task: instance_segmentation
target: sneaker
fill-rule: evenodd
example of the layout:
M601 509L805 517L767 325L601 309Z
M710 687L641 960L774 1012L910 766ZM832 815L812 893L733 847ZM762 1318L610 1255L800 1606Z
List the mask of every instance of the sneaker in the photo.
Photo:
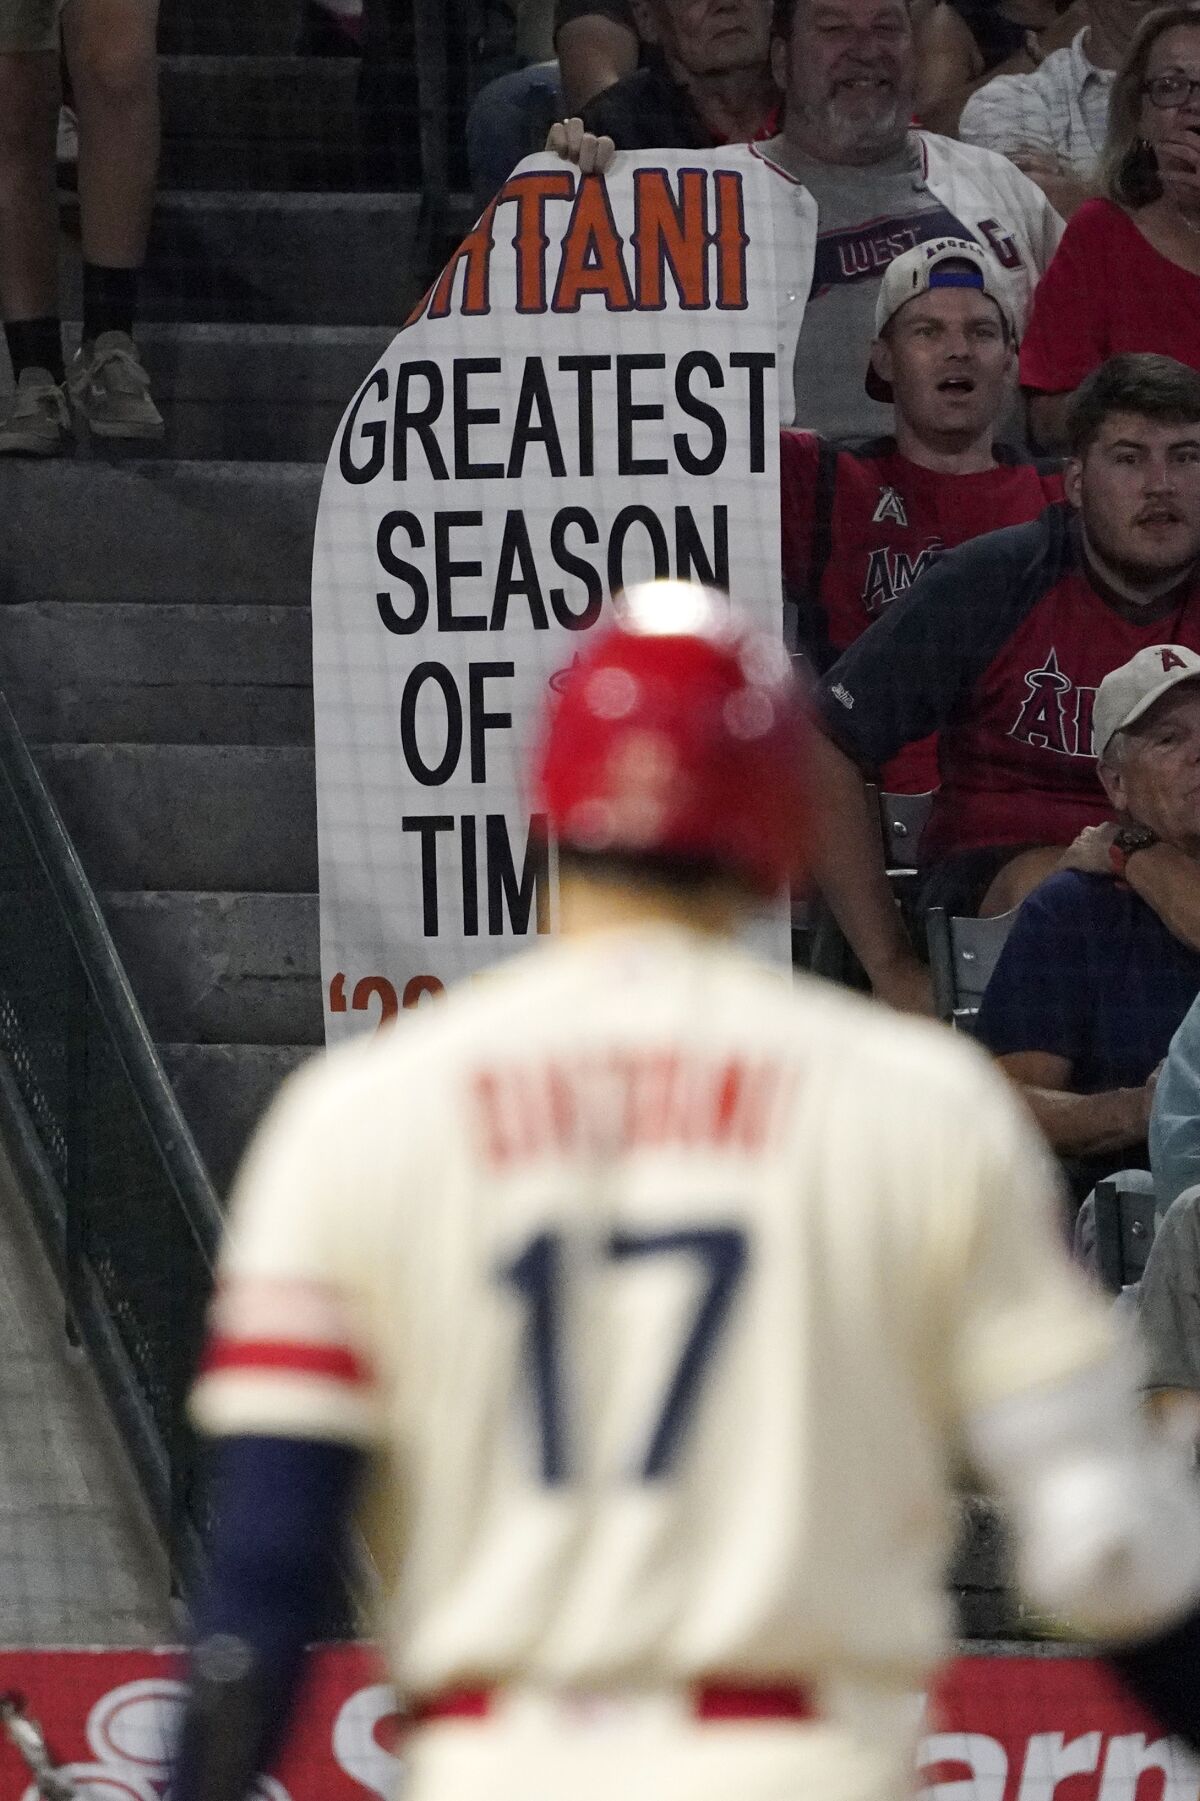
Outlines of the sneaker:
M150 395L150 380L129 334L117 331L104 332L77 353L67 373L66 390L72 406L95 437L114 439L158 439L163 435L164 422Z
M27 367L22 372L7 404L0 412L0 455L20 454L49 457L62 454L70 431L70 419L63 388L56 383L50 371L39 367Z

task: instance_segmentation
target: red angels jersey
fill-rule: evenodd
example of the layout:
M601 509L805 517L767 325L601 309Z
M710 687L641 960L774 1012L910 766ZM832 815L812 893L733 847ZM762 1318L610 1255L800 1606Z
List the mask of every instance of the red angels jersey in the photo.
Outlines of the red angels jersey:
M961 1424L976 1411L1111 1356L1110 1315L1058 1247L1048 1160L1004 1082L974 1046L811 980L794 981L721 940L662 927L618 930L543 946L297 1074L276 1104L239 1178L193 1415L211 1434L272 1433L362 1444L376 1459L372 1542L389 1583L384 1629L401 1688L424 1695L467 1681L588 1688L680 1685L712 1676L776 1682L840 1672L902 1686L917 1680L947 1641L944 1569L954 1538L950 1474Z
M785 430L780 437L782 556L785 602L794 612L791 641L821 673L950 548L1006 525L1025 523L1064 497L1058 466L1017 460L1000 446L995 469L953 476L926 469L901 456L892 438L841 447L813 433ZM890 792L921 793L938 786L936 736L905 746L881 771L882 784Z
M1148 645L1177 643L1200 651L1200 579L1193 575L1155 602L1138 606L1105 589L1087 565L1077 521L1065 505L1050 508L1035 521L977 538L948 553L839 658L825 678L819 703L822 720L833 739L868 771L883 769L902 747L938 732L939 789L920 849L925 865L956 851L989 846L1068 844L1084 827L1113 817L1097 775L1092 736L1092 706L1099 681Z

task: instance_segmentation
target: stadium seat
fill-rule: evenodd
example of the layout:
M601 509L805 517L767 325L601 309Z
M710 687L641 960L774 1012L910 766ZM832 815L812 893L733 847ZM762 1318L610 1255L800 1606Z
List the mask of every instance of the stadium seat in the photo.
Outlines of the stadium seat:
M935 791L916 794L901 794L875 790L879 811L889 878L893 881L914 876L916 872L916 855L921 836L930 815Z
M1118 1294L1138 1282L1144 1270L1156 1228L1154 1192L1122 1186L1120 1177L1098 1182L1094 1192L1097 1273L1102 1284L1111 1293Z
M938 1016L948 1023L970 1027L1018 909L988 918L954 917L941 908L931 908L926 917L927 940Z

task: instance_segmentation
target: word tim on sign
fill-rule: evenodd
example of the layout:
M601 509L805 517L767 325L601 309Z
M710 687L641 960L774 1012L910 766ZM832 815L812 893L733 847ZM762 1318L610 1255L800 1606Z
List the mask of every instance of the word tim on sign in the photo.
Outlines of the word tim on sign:
M775 283L767 173L745 148L702 154L658 153L646 168L623 156L603 179L546 158L529 159L505 185L350 403L330 455L321 498L313 565L314 668L323 969L330 1040L376 1025L554 925L553 864L534 832L523 782L532 724L549 687L608 612L614 590L651 577L691 577L724 589L772 630L780 630ZM776 949L786 956L786 924L780 921Z

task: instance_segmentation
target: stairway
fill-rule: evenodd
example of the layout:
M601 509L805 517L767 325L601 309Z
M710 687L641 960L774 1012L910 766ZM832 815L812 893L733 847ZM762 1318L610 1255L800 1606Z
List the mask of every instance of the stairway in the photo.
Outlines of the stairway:
M300 5L292 0L164 0L162 28L163 161L138 335L168 427L165 444L138 458L86 453L49 464L0 463L0 677L89 872L182 1105L218 1188L226 1189L249 1131L282 1077L322 1041L309 612L310 546L324 460L341 412L421 291L430 255L414 167L406 188L370 188L379 167L358 107L358 59L295 57ZM62 196L66 317L78 316L77 211L73 195ZM415 97L404 107L401 74L394 128L400 172L415 154Z

